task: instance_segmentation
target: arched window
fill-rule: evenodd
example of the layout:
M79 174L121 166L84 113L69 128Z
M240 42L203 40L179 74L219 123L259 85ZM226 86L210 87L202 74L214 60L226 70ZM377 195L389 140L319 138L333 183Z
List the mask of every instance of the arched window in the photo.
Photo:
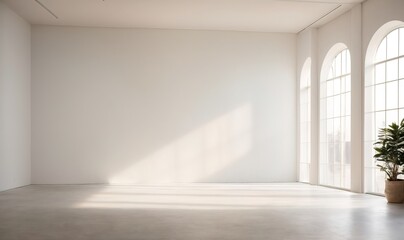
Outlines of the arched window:
M330 186L341 188L350 189L351 183L351 95L351 62L350 53L346 46L342 44L337 44L328 53L323 65L322 70L320 88L320 157L319 162L320 184Z
M377 138L378 130L387 126L394 122L399 123L404 117L404 27L402 23L398 23L402 27L397 27L397 23L388 23L378 31L370 44L367 54L365 80L365 123L364 138L365 178L365 192L384 194L384 187L385 175L376 166L375 160L373 158L374 152L373 145ZM383 31L384 35L380 36Z
M302 68L300 79L300 110L299 114L300 124L300 147L299 145L300 152L299 157L300 161L299 166L299 181L304 182L309 182L310 177L311 145L311 126L310 128L311 120L311 59L307 58Z

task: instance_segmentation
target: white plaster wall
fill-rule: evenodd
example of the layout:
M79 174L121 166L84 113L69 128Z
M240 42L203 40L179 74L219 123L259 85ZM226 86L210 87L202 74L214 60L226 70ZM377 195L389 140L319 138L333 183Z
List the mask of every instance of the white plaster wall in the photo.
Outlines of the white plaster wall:
M30 184L30 112L30 25L2 3L0 1L0 191L22 186Z
M296 35L292 34L165 30L88 28L33 26L32 40L33 78L32 95L33 183L86 183L149 184L203 182L271 182L296 181L296 73Z

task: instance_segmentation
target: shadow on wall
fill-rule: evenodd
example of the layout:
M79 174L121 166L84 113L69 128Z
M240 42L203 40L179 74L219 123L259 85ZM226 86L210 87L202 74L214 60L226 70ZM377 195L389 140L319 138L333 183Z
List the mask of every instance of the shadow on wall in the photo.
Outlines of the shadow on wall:
M251 149L252 145L251 127L252 125L252 110L250 104L243 104L237 108L195 129L190 132L155 151L149 155L135 162L121 171L116 173L107 181L111 184L157 183L206 182L213 175L246 156Z

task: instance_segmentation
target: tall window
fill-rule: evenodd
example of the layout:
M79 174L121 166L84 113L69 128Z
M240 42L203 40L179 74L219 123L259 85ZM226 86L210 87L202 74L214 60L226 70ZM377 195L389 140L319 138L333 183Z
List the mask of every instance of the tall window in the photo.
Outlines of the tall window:
M394 30L387 34L380 43L373 59L372 70L372 76L366 77L365 86L365 133L364 140L365 176L365 191L373 193L384 193L384 187L385 175L376 166L373 156L374 155L373 144L377 138L378 130L387 126L394 122L398 123L404 116L404 26Z
M321 81L320 86L320 184L342 188L350 189L351 181L351 132L350 128L351 124L351 63L349 50L345 49L337 54L333 59L328 71L327 77Z
M310 135L311 131L310 125L311 121L311 88L311 76L310 72L311 64L311 60L307 59L304 64L302 70L300 78L300 141L300 162L299 167L300 171L299 177L299 181L304 182L309 182L310 169L311 149L310 151L311 143L310 145L311 139Z

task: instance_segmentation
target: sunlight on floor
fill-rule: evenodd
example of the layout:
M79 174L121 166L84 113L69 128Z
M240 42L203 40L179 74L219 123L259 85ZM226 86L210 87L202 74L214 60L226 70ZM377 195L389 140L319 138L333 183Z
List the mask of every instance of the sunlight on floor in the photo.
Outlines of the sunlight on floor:
M125 209L140 208L163 209L192 209L196 210L239 209L282 208L311 208L315 206L322 208L362 208L367 206L363 204L363 198L360 205L356 204L355 198L360 198L364 196L348 192L332 189L328 189L320 187L315 187L302 184L241 184L237 185L231 184L193 184L189 185L158 187L146 186L110 186L106 187L101 191L74 205L75 208L120 208Z

